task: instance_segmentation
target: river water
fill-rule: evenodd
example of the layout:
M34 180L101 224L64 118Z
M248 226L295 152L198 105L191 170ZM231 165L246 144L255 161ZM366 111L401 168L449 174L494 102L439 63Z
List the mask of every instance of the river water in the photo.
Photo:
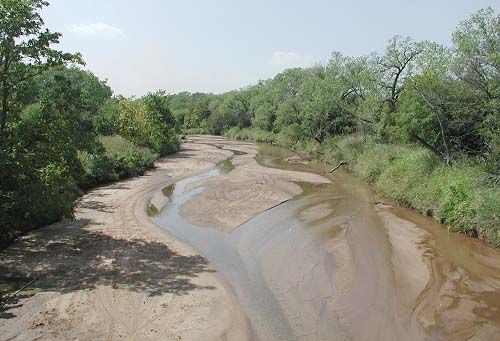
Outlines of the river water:
M229 159L208 172L176 182L161 191L170 200L152 219L157 224L196 248L212 263L232 287L249 320L255 340L346 340L471 339L490 340L500 337L500 252L480 241L447 231L432 219L384 203L370 188L349 174L338 171L329 177L334 183L320 185L300 184L304 192L291 200L260 214L228 234L214 228L193 226L179 212L183 204L203 191L200 187L191 188L189 184L232 171ZM329 166L315 160L307 165L293 164L283 161L291 153L285 149L260 144L257 160L263 166L282 169L305 171L324 175Z

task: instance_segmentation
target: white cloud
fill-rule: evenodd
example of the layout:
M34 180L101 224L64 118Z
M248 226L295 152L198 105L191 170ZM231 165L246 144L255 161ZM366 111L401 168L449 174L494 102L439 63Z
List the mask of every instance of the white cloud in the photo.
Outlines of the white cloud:
M305 67L313 65L314 61L313 57L309 56L305 56L292 52L275 51L271 58L270 63L274 65L286 68L297 67Z
M100 36L114 38L122 38L127 37L122 30L118 28L104 23L99 22L97 23L82 24L76 25L72 25L68 28L71 32L82 36Z

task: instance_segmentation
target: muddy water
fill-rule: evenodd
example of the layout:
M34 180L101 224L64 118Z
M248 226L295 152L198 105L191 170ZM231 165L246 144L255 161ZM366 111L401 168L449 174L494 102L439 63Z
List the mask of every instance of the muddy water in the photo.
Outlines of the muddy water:
M248 317L256 340L369 340L468 339L489 340L498 339L500 330L500 252L477 240L448 232L432 220L409 211L383 204L370 188L348 174L339 171L330 177L334 184L322 185L302 184L303 194L250 220L231 233L226 233L210 228L190 225L179 213L183 203L202 192L203 188L187 189L190 183L221 174L232 167L226 164L200 175L182 180L162 191L170 202L153 218L156 223L197 248L212 262L231 285ZM261 144L257 162L265 166L324 174L328 167L320 162L312 162L308 165L292 164L282 161L291 154L286 150Z

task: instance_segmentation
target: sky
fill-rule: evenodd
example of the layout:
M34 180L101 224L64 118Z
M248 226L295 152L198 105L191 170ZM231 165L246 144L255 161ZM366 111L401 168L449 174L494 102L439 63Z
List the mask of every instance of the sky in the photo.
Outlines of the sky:
M500 0L310 0L306 1L290 0L218 0L141 0L49 0L50 5L41 11L48 29L63 33L58 49L71 52L81 52L86 63L85 67L102 79L106 79L116 94L141 96L151 91L162 89L170 93L183 91L219 93L243 87L271 77L289 67L302 67L326 62L334 50L352 56L365 55L375 51L382 52L387 41L394 35L410 36L417 40L430 40L450 46L452 33L460 22L479 9L491 6L498 12Z

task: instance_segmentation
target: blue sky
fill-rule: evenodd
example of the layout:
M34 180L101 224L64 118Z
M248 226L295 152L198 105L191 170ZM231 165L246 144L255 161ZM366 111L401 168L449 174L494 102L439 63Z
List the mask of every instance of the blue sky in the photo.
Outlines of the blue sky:
M417 40L430 40L450 45L451 35L458 23L480 8L491 6L498 12L500 0L392 0L366 1L332 0L286 1L260 0L246 1L142 0L51 0L49 7L43 10L42 15L48 28L63 33L60 46L63 50L82 53L89 69L101 78L105 78L117 94L141 96L149 91L163 89L171 93L182 91L222 92L242 87L273 76L287 67L304 66L326 61L333 51L355 56L383 50L387 40L395 34L412 37Z

